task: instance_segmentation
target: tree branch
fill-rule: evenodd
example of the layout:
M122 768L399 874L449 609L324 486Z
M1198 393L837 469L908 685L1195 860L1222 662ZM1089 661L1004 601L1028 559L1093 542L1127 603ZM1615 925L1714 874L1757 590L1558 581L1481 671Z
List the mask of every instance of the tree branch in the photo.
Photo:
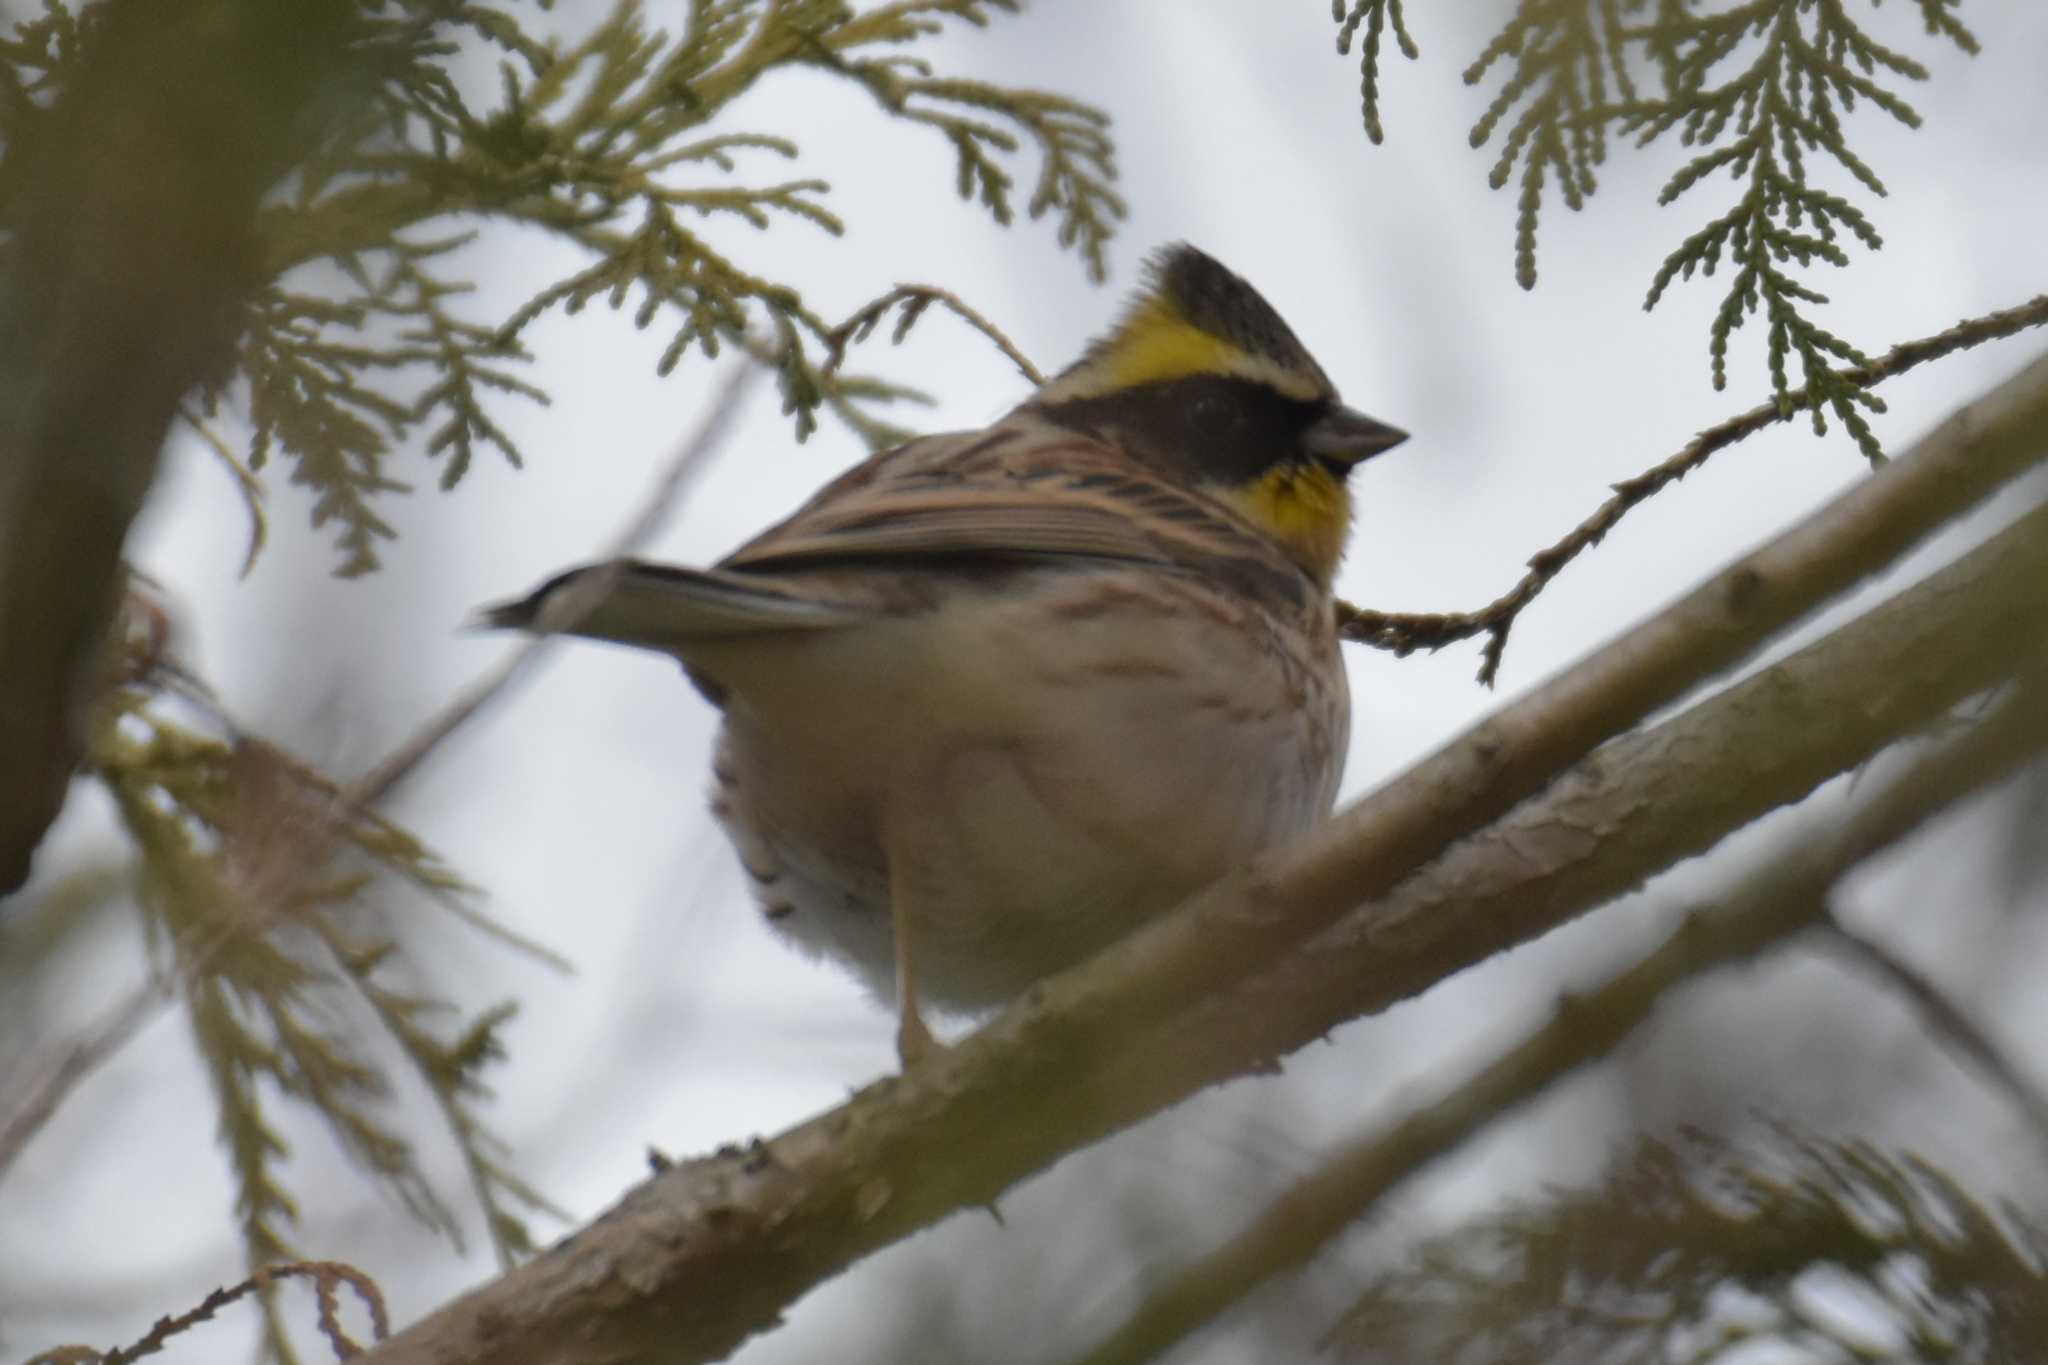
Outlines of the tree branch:
M1878 941L1843 924L1838 916L1829 915L1824 926L1823 945L1834 950L1844 962L1900 997L1915 1013L1933 1040L1956 1058L1974 1067L2022 1113L2044 1152L2048 1152L2048 1097L1990 1035L1972 1019L1967 1009L1942 990L1930 977L1899 957ZM2048 723L2048 700L2037 686L2010 705L2030 705L2037 723Z
M1824 911L1833 888L1862 862L1896 844L1957 803L2009 777L2048 746L2048 708L2037 684L2005 702L1993 717L1924 754L1842 821L1810 819L1710 905L1695 909L1661 947L1596 988L1560 998L1553 1020L1437 1098L1414 1105L1394 1124L1378 1124L1341 1145L1227 1243L1187 1266L1156 1291L1080 1365L1132 1365L1156 1358L1273 1278L1305 1263L1327 1242L1363 1218L1393 1189L1573 1073L1605 1057L1650 1016L1667 991L1698 976L1751 958L1804 931L1832 923ZM2043 1132L2048 1132L2039 1097L1995 1047L1938 997L1906 988L1952 1050L1983 1068ZM1617 790L1610 805L1654 800L1654 792ZM1825 666L1854 666L1831 640ZM1489 842L1511 845L1519 816ZM2048 517L2035 534L2048 563ZM1886 957L1883 975L1913 974ZM1870 961L1858 938L1852 961ZM1983 581L1996 584L1999 565Z
M265 920L274 926L333 855L344 828L367 818L446 741L527 672L558 642L554 633L571 629L608 594L617 573L608 571L591 575L554 605L541 633L515 646L500 663L456 696L361 777L333 795L320 819L309 823L280 862L278 873L247 916L233 917L239 938L254 934ZM222 938L192 951L182 968L154 975L66 1042L23 1064L7 1105L0 1107L0 1181L4 1179L22 1150L80 1084L131 1041L159 1010L180 997L233 939ZM628 522L600 556L613 565L645 546L679 503L688 486L723 446L741 405L760 375L760 366L749 357L735 360L695 429L679 443ZM520 941L521 948L553 958L547 949ZM450 909L468 919L467 908L450 898Z
M901 283L859 309L829 333L826 341L827 357L820 372L829 376L839 369L850 346L866 339L891 308L901 304L901 312L891 338L893 344L901 344L921 317L934 304L943 305L996 346L1034 388L1044 385L1044 375L1005 332L950 290L931 285Z
M1853 667L1805 652L1666 723L1594 757L1517 819L1569 858L1547 878L1534 872L1520 840L1447 859L1463 879L1412 878L1418 867L1547 785L1596 746L1750 653L1794 620L1872 573L2048 454L2048 360L1953 417L1911 452L1664 612L1466 735L1298 845L1215 888L1087 964L1036 986L999 1018L959 1046L780 1136L669 1169L547 1254L445 1307L378 1349L376 1363L713 1360L774 1323L799 1295L858 1259L960 1208L982 1205L1064 1153L1315 1036L1353 1014L1383 1007L1571 917L1840 771L1965 693L1991 685L2035 639L2048 601L2048 510L1843 632L1863 654ZM1615 775L1636 774L1671 817L1654 849L1614 834L1625 820L1594 808Z
M1809 389L1799 389L1782 402L1767 402L1705 430L1667 459L1612 486L1612 495L1560 540L1530 557L1525 574L1509 591L1473 612L1412 614L1378 612L1340 604L1343 638L1405 655L1419 649L1435 650L1483 633L1487 638L1477 679L1486 686L1494 683L1510 632L1522 612L1582 553L1600 543L1632 510L1702 466L1716 453L1766 428L1807 411L1815 400ZM2021 305L1962 322L1942 332L1898 345L1868 365L1845 371L1840 378L1855 389L1867 389L1931 360L2048 323L2048 294Z
M723 446L741 405L760 374L760 366L749 357L733 362L695 430L678 445L631 519L599 556L603 568L556 598L530 638L517 645L506 658L423 724L416 732L340 794L335 805L344 818L353 818L376 807L454 732L465 725L558 643L557 636L577 627L612 592L625 559L644 547L680 502L685 491Z
M9 131L8 189L0 215L0 499L0 813L0 895L20 886L85 747L84 708L94 695L118 596L122 541L152 482L164 436L184 394L228 365L242 306L260 280L261 254L254 230L257 200L348 106L359 81L348 42L359 8L346 0L309 0L286 7L235 0L171 6L126 0L107 5L91 51L48 112Z

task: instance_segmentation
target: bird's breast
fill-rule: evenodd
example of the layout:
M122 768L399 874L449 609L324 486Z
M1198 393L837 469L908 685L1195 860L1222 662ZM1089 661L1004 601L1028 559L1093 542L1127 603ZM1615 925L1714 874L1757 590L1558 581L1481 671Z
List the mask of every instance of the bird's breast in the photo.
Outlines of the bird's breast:
M1305 629L1188 578L1096 568L1085 575L1050 573L953 599L926 615L812 637L805 656L772 672L779 684L736 689L728 699L719 805L778 931L851 966L880 991L891 983L890 895L905 895L923 990L939 1006L985 1008L1091 953L1266 848L1293 838L1328 814L1348 738L1348 697L1333 628ZM805 695L799 680L830 679Z

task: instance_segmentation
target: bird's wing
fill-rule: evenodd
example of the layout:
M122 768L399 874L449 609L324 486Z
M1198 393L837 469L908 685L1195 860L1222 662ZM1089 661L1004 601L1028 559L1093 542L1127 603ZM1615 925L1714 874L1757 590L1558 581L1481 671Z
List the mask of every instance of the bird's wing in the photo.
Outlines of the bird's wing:
M793 577L824 570L902 571L918 560L933 568L1104 561L1204 572L1243 572L1295 581L1301 575L1278 549L1221 504L1197 491L1177 486L1110 446L1079 433L1040 422L1012 421L987 431L926 438L877 457L830 484L797 513L734 552L718 568L738 576Z
M865 616L857 602L834 602L831 598L736 574L621 560L575 568L557 575L525 597L484 608L475 619L479 626L565 633L671 651L689 641L775 632L827 629L854 623Z
M1278 548L1217 501L1168 481L1104 442L1048 423L1014 418L989 430L923 438L871 459L829 484L796 513L706 571L629 561L570 570L523 599L488 608L482 625L549 630L549 616L567 620L569 633L676 652L697 641L761 634L833 629L928 607L964 574L1012 567L1123 564L1199 575L1261 601L1298 608L1308 581ZM572 614L574 591L590 599Z

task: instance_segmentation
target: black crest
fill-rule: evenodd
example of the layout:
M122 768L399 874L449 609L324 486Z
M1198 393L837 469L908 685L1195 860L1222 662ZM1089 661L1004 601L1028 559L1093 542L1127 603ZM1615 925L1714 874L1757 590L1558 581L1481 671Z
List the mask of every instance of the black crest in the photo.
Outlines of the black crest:
M1161 247L1147 262L1151 291L1168 301L1191 325L1230 342L1249 353L1262 356L1291 371L1322 378L1322 371L1279 314L1252 285L1204 252L1184 242Z

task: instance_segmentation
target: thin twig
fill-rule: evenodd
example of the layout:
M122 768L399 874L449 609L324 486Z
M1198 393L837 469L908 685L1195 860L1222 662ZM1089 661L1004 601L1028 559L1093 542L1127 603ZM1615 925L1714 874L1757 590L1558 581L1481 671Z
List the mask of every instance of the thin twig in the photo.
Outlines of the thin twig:
M299 1277L312 1283L318 1308L318 1327L339 1360L359 1356L364 1348L346 1333L339 1321L339 1289L346 1284L364 1305L371 1318L373 1340L382 1341L389 1333L388 1310L380 1289L370 1276L350 1265L332 1260L285 1263L264 1267L236 1284L216 1289L185 1313L162 1316L140 1340L105 1353L88 1347L62 1347L40 1353L25 1365L125 1365L163 1350L170 1340L212 1319L222 1309L251 1294L265 1292L278 1281Z
M1528 570L1510 591L1475 612L1438 614L1402 614L1364 610L1344 601L1338 604L1340 633L1345 639L1406 655L1420 649L1436 650L1482 633L1488 637L1477 679L1487 687L1495 682L1509 634L1519 616L1574 559L1600 542L1631 510L1703 465L1717 452L1769 426L1806 412L1809 390L1799 389L1782 401L1767 402L1705 430L1672 456L1637 475L1613 485L1613 495L1566 536L1527 560ZM1870 388L1930 360L2048 323L2048 294L2020 306L1968 320L1933 336L1900 344L1868 366L1846 371L1842 379L1858 388Z
M4 1177L25 1146L80 1082L135 1036L161 1006L168 1004L202 973L228 940L224 937L189 953L178 971L155 974L100 1019L51 1052L41 1064L30 1063L32 1079L21 1085L0 1130L0 1179ZM300 862L303 875L324 863L334 841L331 831L365 817L453 733L472 719L532 665L551 639L545 633L521 644L501 663L434 716L387 757L331 799L327 836L309 839ZM721 446L737 410L759 371L750 360L738 362L718 389L700 425L680 446L606 555L614 562L649 539L711 454ZM616 570L594 574L568 593L543 624L549 632L570 629L606 594ZM273 905L289 902L289 895L271 896ZM252 932L245 922L236 932Z
M159 971L132 991L124 1000L103 1013L97 1022L80 1030L63 1046L46 1051L41 1062L28 1063L29 1078L12 1082L10 1111L0 1127L0 1179L6 1174L30 1139L45 1125L72 1090L124 1046L154 1017L157 1009L176 995L177 976Z
M456 918L481 935L498 943L563 975L575 975L575 962L564 953L535 938L512 929L472 903L462 891L414 880L413 885L443 912ZM387 869L398 870L395 863L378 859Z
M825 340L828 354L820 372L828 377L842 365L849 346L867 338L892 306L903 304L902 312L892 332L891 344L900 344L933 303L944 305L995 344L1035 388L1044 385L1044 375L1000 328L952 292L936 286L902 283L864 306L828 334Z
M514 648L506 659L447 705L383 760L347 788L335 800L339 812L364 812L381 802L449 736L471 720L531 666L552 641L552 636L573 629L610 594L620 568L618 562L643 545L664 521L689 483L700 473L709 456L721 447L741 404L760 372L751 360L734 362L696 430L680 444L633 518L605 552L606 566L562 593L553 594L535 637Z
M1822 927L1822 941L1851 965L1865 970L1893 989L1908 1003L1937 1042L1958 1058L1978 1068L2022 1111L2044 1148L2048 1150L2048 1099L2011 1058L1932 978L1905 962L1875 940L1845 925L1838 915L1830 914ZM2022 700L2048 708L2048 698L2036 696Z
M187 403L180 406L177 415L201 440L228 471L243 502L250 524L250 532L244 557L238 576L245 579L252 570L265 542L267 523L263 508L264 488L258 477L215 430L202 414Z

